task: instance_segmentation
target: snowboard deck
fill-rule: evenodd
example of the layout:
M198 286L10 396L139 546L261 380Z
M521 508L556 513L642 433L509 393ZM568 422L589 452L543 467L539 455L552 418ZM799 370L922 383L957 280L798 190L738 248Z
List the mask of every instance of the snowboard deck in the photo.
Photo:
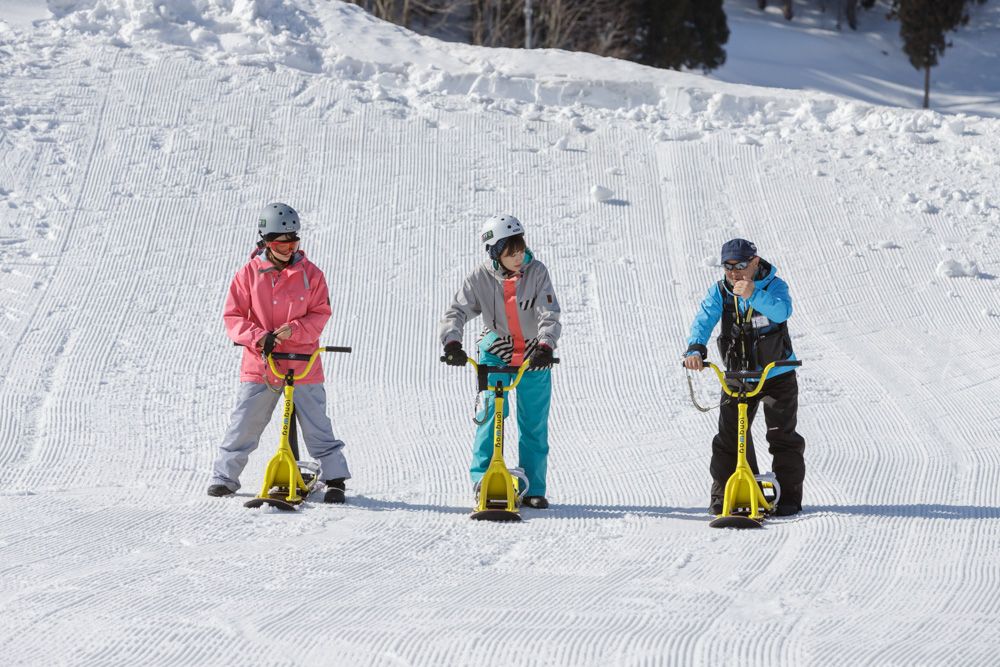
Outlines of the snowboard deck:
M298 503L291 503L283 498L269 497L255 497L243 505L247 508L258 508L266 504L284 511L295 511L302 503L301 499Z
M258 508L266 504L284 511L294 511L304 502L306 498L313 489L311 485L308 490L300 493L300 500L294 503L287 501L288 492L288 488L276 487L272 488L267 497L256 497L245 503L243 507L250 508ZM313 480L307 480L308 483Z
M715 528L726 528L745 529L762 528L766 514L759 520L752 519L746 514L735 513L727 516L719 516L710 522L709 526Z
M714 528L761 528L764 524L764 520L770 515L765 512L760 519L750 519L750 508L740 508L727 516L717 515L708 525Z
M521 518L518 512L511 512L504 509L488 509L486 510L473 512L470 516L471 519L479 521L508 522L520 522Z

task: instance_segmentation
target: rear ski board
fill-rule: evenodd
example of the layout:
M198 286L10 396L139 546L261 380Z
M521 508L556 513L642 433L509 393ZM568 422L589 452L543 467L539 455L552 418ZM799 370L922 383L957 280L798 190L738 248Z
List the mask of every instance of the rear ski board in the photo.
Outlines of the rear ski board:
M258 508L265 504L272 506L284 511L295 511L302 503L301 499L298 503L291 503L283 498L267 497L255 497L243 505L247 508Z
M727 516L720 516L710 522L709 526L715 528L729 528L744 529L761 528L763 523L763 518L759 521L743 515L731 515Z
M483 511L473 512L470 516L471 519L479 521L510 522L517 522L521 521L520 513L497 509L488 509Z

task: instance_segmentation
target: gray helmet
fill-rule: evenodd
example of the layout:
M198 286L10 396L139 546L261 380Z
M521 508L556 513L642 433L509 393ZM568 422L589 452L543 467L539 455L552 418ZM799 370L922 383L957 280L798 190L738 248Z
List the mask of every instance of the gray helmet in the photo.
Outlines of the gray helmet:
M297 233L300 228L300 220L297 212L289 206L283 203L270 203L262 209L259 215L258 230L261 236L272 234Z

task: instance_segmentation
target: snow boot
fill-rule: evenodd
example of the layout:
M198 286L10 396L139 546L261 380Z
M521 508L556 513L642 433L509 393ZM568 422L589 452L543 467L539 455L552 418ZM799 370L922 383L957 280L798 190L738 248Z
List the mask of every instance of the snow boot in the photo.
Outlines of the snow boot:
M236 493L224 484L213 484L208 487L207 494L214 497L224 497Z
M774 516L790 516L798 513L802 510L801 503L803 492L803 487L801 483L799 484L782 486L782 492L774 511Z
M710 498L709 513L713 515L718 515L722 513L724 498L725 487L726 481L713 480L710 493Z
M526 496L523 501L523 504L536 509L545 509L549 507L549 503L544 496Z
M345 489L345 478L336 478L338 479L327 480L325 484L327 488L324 497L324 503L342 504L346 502Z

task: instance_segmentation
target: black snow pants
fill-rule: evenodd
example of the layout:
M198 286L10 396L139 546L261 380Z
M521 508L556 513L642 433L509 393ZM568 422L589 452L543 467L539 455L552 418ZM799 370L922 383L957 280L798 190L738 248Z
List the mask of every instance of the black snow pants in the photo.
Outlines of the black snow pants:
M805 439L796 432L798 399L797 375L792 371L766 380L764 388L760 394L748 400L747 450L746 455L748 463L755 474L759 473L752 435L750 429L759 405L763 402L764 417L767 428L766 437L773 460L772 468L781 487L780 505L801 508L803 479L805 475L804 451ZM735 469L738 455L737 428L738 415L737 400L722 393L718 434L713 438L710 471L713 479L712 502L721 504L726 482Z

